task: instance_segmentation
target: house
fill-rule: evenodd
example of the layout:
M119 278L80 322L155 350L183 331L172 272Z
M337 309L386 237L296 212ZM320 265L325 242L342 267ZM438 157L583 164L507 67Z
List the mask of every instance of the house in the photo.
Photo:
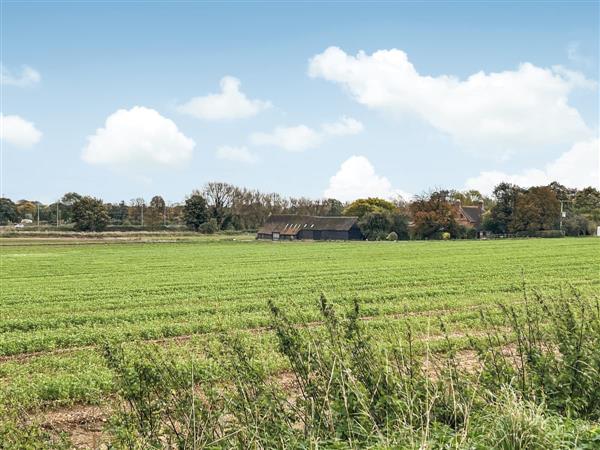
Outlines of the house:
M271 215L257 233L257 239L278 240L294 240L298 239L327 240L362 240L363 236L357 224L358 217L327 217L296 215Z
M479 230L481 225L482 217L484 210L484 205L483 201L479 201L478 205L472 206L462 206L460 200L454 201L455 216L457 223L464 226L469 228L473 228Z

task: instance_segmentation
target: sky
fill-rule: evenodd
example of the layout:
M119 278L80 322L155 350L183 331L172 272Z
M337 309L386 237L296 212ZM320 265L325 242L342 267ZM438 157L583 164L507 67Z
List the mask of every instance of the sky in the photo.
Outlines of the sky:
M487 194L502 180L526 186L546 184L555 180L572 187L599 186L599 2L471 2L115 2L1 1L1 107L0 126L2 195L17 200L22 198L51 202L70 190L115 201L159 195L169 201L179 201L209 181L221 181L286 196L333 197L345 201L368 196L408 198L434 188L477 189Z

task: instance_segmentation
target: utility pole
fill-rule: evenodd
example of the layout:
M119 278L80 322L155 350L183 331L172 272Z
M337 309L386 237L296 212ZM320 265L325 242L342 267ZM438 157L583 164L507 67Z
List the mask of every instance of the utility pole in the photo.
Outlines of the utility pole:
M163 218L163 226L166 227L166 202L164 203Z
M39 220L40 220L39 213L40 206L38 202L37 205L37 224L38 230L40 225Z
M141 205L141 226L143 229L144 225L144 202L142 202Z
M58 229L59 226L59 201L57 201L56 208L57 206L56 219L56 225Z

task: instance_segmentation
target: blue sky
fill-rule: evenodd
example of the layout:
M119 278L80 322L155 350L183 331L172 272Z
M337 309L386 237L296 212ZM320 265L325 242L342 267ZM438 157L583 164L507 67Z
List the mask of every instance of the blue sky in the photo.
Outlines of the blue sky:
M579 187L598 184L598 60L599 2L287 2L2 2L2 188L4 196L51 201L69 190L94 195L112 201L157 195L176 202L208 181L217 180L287 195L317 197L333 195L345 200L364 195L406 195L437 187L490 189L501 178L527 185L555 179ZM224 94L220 85L224 77L229 90Z

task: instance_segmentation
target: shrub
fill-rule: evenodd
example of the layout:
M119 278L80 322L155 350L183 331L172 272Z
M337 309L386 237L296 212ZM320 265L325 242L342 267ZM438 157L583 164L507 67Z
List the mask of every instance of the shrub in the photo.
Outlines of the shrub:
M581 215L577 215L566 219L563 223L563 228L566 236L582 236L588 234L589 222L586 217Z
M116 447L135 448L490 448L502 449L598 448L600 430L594 425L600 418L600 308L598 300L582 299L575 290L555 298L524 295L523 305L501 308L494 314L480 315L489 332L485 339L472 341L484 369L475 375L462 369L442 323L441 328L445 338L441 354L427 353L424 357L418 353L410 322L390 347L383 348L363 329L358 303L343 316L321 295L319 305L323 325L319 330L298 328L274 303L269 303L277 351L287 362L287 377L293 381L286 386L268 374L254 352L238 339L224 336L222 349L210 353L209 360L223 379L189 365L181 366L168 357L163 349L144 346L139 353L124 352L122 347L106 346L105 356L119 387L121 411L112 421Z
M386 240L391 241L396 241L398 240L398 236L396 232L392 231L387 235Z
M219 228L216 219L213 218L199 225L198 230L200 233L209 234L213 234L219 230Z
M441 233L441 239L444 240L449 240L451 238L451 234L448 232L445 232Z

